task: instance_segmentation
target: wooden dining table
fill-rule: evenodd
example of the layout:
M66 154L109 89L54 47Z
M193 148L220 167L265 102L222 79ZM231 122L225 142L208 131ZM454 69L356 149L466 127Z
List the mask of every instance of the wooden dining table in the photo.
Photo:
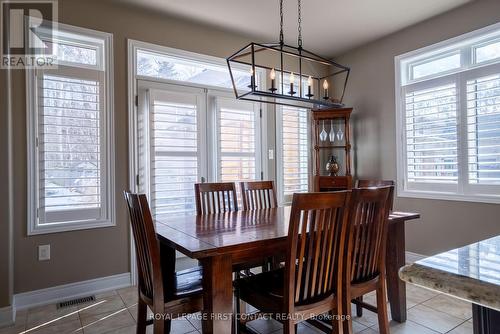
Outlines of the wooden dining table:
M203 271L204 309L202 316L202 333L231 333L233 321L233 265L252 263L286 253L286 242L290 212L290 207L279 207L277 208L229 212L225 213L179 217L160 215L156 217L156 231L161 243L171 247L189 257L200 261ZM388 296L391 307L392 319L401 322L406 321L406 296L405 283L398 278L398 270L405 265L405 221L420 218L418 213L392 212L389 218L389 236L387 252L387 266Z

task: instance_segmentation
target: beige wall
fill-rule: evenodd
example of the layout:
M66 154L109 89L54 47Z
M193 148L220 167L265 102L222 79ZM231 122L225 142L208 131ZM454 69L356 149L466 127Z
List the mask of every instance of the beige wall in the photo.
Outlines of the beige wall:
M129 237L127 217L121 193L128 183L127 64L127 50L126 39L130 38L224 58L250 39L245 37L149 12L96 0L60 0L60 22L113 33L114 37L116 175L117 227L27 237L26 176L26 121L24 72L13 71L13 145L16 153L13 160L14 200L14 294L87 279L129 272ZM359 176L395 178L394 87L393 56L498 21L500 17L500 3L481 1L350 52L338 59L353 68L346 102L357 108L353 124L356 134L356 164ZM415 200L398 200L397 208L420 211L425 218L408 226L408 249L422 253L430 253L485 237L500 232L498 221L500 206L439 201ZM0 276L0 306L9 298L4 289L5 284L3 248L0 248L1 269ZM37 262L37 245L51 243L51 261ZM0 120L0 139L7 135L4 112ZM0 196L2 222L7 195L5 191ZM4 247L5 223L0 228L0 247ZM6 173L6 159L0 162L0 177ZM268 133L269 147L274 147L274 131ZM270 177L274 175L274 164L269 162ZM2 156L4 151L5 141L0 140ZM269 119L271 128L274 118L271 112ZM434 234L441 238L432 238Z
M59 0L60 8L59 15L60 21L64 23L114 33L114 60L116 168L116 189L117 227L51 234L27 237L26 176L26 137L25 84L24 73L16 71L13 84L14 94L13 116L14 128L14 144L17 153L14 158L15 202L15 280L14 293L18 293L78 281L122 273L129 271L129 243L128 220L121 192L128 187L127 56L127 38L139 40L220 57L224 57L236 50L250 39L204 26L196 25L157 14L119 5L113 5L103 1L85 0ZM37 262L37 245L51 243L51 261ZM5 128L0 128L1 137L5 132ZM0 127L5 127L5 123L1 122ZM3 281L0 275L0 281L3 287ZM271 142L275 141L271 135Z
M474 2L356 49L336 58L341 63L352 67L345 103L355 108L352 125L355 137L355 163L357 175L364 178L368 177L390 179L396 179L395 89L394 56L426 46L500 21L500 1L491 0L478 0ZM422 220L407 224L407 250L423 254L431 254L462 245L500 233L500 205L447 201L411 199L397 198L396 209L421 212Z

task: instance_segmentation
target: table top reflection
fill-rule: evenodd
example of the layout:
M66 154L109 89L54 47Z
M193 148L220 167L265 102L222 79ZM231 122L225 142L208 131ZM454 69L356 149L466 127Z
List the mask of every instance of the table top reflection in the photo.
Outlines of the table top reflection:
M214 214L202 215L194 215L179 217L174 217L167 215L157 215L155 219L157 228L157 233L161 241L169 244L186 255L193 258L199 258L212 255L237 246L257 247L261 245L266 245L270 242L282 242L286 240L290 216L291 206L254 210L245 210ZM390 223L402 222L405 220L418 218L419 214L399 212L393 212L389 219Z

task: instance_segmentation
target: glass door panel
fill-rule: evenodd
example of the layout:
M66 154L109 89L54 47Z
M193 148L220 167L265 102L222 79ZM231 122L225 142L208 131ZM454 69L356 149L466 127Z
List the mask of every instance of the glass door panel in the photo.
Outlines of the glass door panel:
M203 128L205 116L205 99L203 90L197 89L181 89L177 87L169 88L165 89L150 89L146 90L147 107L139 120L142 130L139 134L139 154L141 158L140 179L143 179L143 187L147 192L153 216L162 214L177 215L187 215L195 213L194 183L200 182L202 176L206 175L206 163L203 158L204 149L200 144L204 142L203 134L205 133Z

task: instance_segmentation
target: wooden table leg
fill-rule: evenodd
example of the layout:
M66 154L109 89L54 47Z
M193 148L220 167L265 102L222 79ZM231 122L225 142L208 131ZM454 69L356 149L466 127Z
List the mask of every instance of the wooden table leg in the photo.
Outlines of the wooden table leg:
M496 334L500 333L500 312L475 304L472 304L473 318L473 334Z
M392 319L401 323L406 321L407 317L406 294L406 287L405 282L400 279L398 273L400 268L405 265L405 222L394 223L389 224L389 234L387 246L386 262L388 297L390 303Z
M223 256L216 256L200 260L203 267L204 310L203 312L202 331L205 334L231 334L232 326L233 297L232 280L232 260L230 256L225 255Z

